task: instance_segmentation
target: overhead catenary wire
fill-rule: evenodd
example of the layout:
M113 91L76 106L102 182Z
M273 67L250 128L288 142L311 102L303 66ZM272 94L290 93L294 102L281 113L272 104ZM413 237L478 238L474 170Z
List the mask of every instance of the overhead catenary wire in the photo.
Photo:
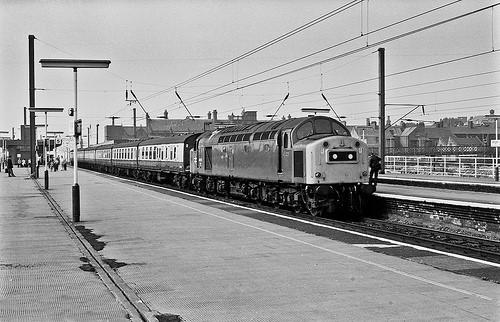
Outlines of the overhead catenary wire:
M250 79L286 66L291 64L324 52L359 39L365 36L361 35L349 39L320 50L292 60L256 73L247 76L238 80L240 82ZM426 11L401 20L374 30L370 32L367 32L366 37L369 34L373 34L411 20L441 9L459 2L462 0L457 0L446 4ZM202 96L226 87L230 86L234 84L234 82L230 82L199 94L195 96L188 98L191 99ZM310 67L323 64L320 62ZM151 94L148 98L156 96L155 94ZM238 86L236 89L242 88ZM366 44L366 49L368 46Z
M164 93L183 86L189 83L199 79L239 61L265 49L294 35L317 24L338 14L362 2L362 0L353 0L321 16L310 21L267 42L228 61L227 61L208 70L170 87L157 93L158 96ZM150 99L150 96L143 98L146 99Z
M444 20L419 28L394 36L382 40L365 47L365 46L354 49L324 60L313 63L282 73L257 81L244 85L234 89L230 89L190 103L194 104L227 94L237 90L246 88L285 76L301 71L317 66L317 65L333 61L371 48L409 36L456 20L481 12L495 6L500 5L500 3L488 6ZM468 56L470 58L486 54L492 53L492 51L485 52ZM460 58L449 61L451 62L463 59L465 58ZM439 65L440 63L432 64L429 66ZM187 101L191 99L193 98L188 98Z
M493 53L489 51L478 53L458 58L422 66L406 70L393 73L386 74L386 78L394 76L434 67L450 63L454 63L459 61L478 57L484 55ZM328 91L341 88L364 83L378 80L378 76L362 80L348 83L326 88L322 91ZM197 100L189 103L194 104L203 102L212 99L216 97L221 96L236 90L237 89L233 89L221 93L215 94L211 96L205 98L201 98ZM313 91L306 94L292 96L292 98L298 97L315 93L319 91ZM267 81L267 79L261 81L257 83L262 83ZM496 54L499 51L495 51ZM260 103L255 105L261 105ZM249 87L249 85L245 87Z

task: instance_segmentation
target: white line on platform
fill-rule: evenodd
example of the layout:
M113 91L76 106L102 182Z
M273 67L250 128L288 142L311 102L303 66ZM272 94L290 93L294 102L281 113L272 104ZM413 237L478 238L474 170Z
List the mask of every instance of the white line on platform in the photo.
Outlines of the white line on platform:
M399 247L402 245L390 244L351 244L354 246L365 248L388 248Z
M412 274L408 273L377 263L359 258L300 240L292 237L287 236L264 229L211 213L189 206L184 203L180 203L158 197L146 192L131 188L128 189L151 197L160 200L166 201L204 214L258 230L286 239L334 254L367 264L388 271L426 283L450 290L480 298L484 300L493 301L494 299L490 297L437 282ZM188 193L144 183L122 178L118 179L133 183L137 185L141 185L174 192L197 198L203 199L218 203L230 205L236 207L262 213L278 217L317 226L345 232L357 235L363 236L397 244L412 247L416 249L425 250L432 252L477 262L497 267L500 267L500 264L493 263L455 254L448 253L423 247L417 246L370 235L346 230L341 228L331 227L321 224L309 222L301 219L290 217L269 212L229 203L195 195Z
M499 183L494 183L472 182L455 181L441 180L437 180L417 178L413 178L393 177L389 176L379 175L379 178L384 179L394 180L401 181L427 182L433 183L452 184L467 186L479 186L496 187L500 187Z
M464 206L480 208L491 209L500 209L500 204L490 204L471 202L467 202L455 200L448 200L432 198L424 197L406 196L384 193L374 193L374 195L386 198L390 198L402 200L407 200L419 202L427 202L443 204L452 205ZM497 194L496 198L499 198Z

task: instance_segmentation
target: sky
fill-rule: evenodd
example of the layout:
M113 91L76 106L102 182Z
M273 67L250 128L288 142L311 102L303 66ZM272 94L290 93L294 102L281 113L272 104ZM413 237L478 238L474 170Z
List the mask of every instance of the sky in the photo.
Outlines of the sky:
M325 96L338 115L343 116L348 125L365 124L367 117L375 121L378 114L378 48L385 48L386 98L386 113L394 122L413 109L413 105L425 105L424 112L419 108L405 117L417 120L438 120L445 117L471 116L488 114L491 108L500 113L500 5L444 23L448 19L499 3L486 0L425 0L417 1L395 0L230 0L69 1L0 0L0 131L10 131L14 126L17 138L23 119L23 106L29 106L28 35L35 35L35 82L37 107L74 107L74 81L71 69L42 69L38 60L46 58L87 59L107 59L111 61L109 69L82 69L78 71L78 115L93 137L99 123L99 138L104 137L104 125L111 124L110 116L117 116L116 124L132 125L132 107L137 109L138 125L145 124L143 111L139 104L125 102L125 90L130 87L153 119L168 111L169 118L186 118L188 113L175 94L175 88L192 114L206 118L209 111L216 109L220 119L244 111L256 111L259 119L270 119L266 115L301 117L306 115L301 109L307 107L328 108L321 94ZM48 114L48 130L68 132L72 119L66 112ZM287 37L278 38L348 4L350 7ZM280 40L242 59L234 59L276 39ZM192 81L195 77L230 61L225 67ZM40 115L35 123L44 124L44 118ZM288 92L289 98L280 106Z

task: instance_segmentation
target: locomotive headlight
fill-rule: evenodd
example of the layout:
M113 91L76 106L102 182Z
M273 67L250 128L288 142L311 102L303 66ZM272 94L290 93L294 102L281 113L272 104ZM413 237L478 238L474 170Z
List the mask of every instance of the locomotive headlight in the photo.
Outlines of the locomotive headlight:
M338 156L335 152L334 155L333 153L331 157L334 159L337 159L338 157Z
M353 159L353 154L349 153L348 155L348 159L351 160Z
M322 176L321 173L322 172L316 172L315 175L316 178L320 178Z

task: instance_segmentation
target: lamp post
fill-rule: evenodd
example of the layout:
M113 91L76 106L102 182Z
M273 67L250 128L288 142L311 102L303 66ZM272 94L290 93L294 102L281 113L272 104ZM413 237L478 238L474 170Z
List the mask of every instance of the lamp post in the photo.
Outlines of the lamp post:
M5 161L7 156L6 153L6 143L5 141L8 136L7 137L3 136L2 137L2 157L1 164L2 170L5 166ZM9 134L9 131L0 131L0 134Z
M52 112L61 112L65 109L61 107L30 107L29 110L31 112L41 112L45 113L45 133L43 149L44 159L45 170L44 171L44 186L46 190L49 189L49 178L47 164L47 113Z
M74 134L75 138L74 147L74 183L72 187L72 212L73 222L80 222L80 197L78 181L77 145L78 137L81 133L77 130L81 130L81 122L78 121L77 114L77 72L78 68L108 68L111 62L108 60L93 60L71 59L41 59L40 61L42 68L69 68L73 69L74 77L75 99L73 115L74 115L74 127L75 129Z
M494 171L494 179L495 181L499 181L499 151L498 149L500 145L500 141L498 138L498 120L500 117L500 115L496 115L494 114L494 110L491 110L489 115L485 115L486 118L493 118L495 121L495 139L494 141L492 140L490 145L495 147L495 159L494 166L495 164Z

